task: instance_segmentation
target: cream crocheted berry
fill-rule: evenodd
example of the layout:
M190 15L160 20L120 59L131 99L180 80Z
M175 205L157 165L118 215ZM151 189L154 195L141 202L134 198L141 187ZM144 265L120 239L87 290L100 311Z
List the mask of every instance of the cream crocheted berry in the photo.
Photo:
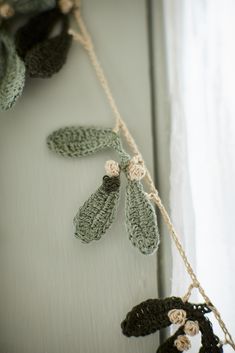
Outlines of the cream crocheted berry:
M186 321L186 317L187 315L185 311L181 309L173 309L168 312L169 321L170 319L171 323L178 325L184 325Z
M185 351L189 350L191 347L191 343L187 336L181 335L180 334L174 342L175 347L180 351L182 352Z

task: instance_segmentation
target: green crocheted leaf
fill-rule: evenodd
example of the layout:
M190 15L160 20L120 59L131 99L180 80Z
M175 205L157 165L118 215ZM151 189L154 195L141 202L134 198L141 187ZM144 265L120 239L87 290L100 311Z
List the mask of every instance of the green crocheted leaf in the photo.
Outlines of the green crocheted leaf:
M181 326L176 332L163 343L159 346L156 353L178 353L183 351L181 349L181 351L177 349L174 342L178 337L179 336L185 336L184 330ZM207 352L209 353L209 351Z
M6 57L1 59L1 62L5 63L5 68L3 73L1 73L2 77L0 84L0 110L7 110L11 108L16 102L18 98L22 93L24 87L25 79L25 66L23 62L19 57L16 52L13 39L4 31L0 31L0 41L2 44L2 48L1 55L4 55Z
M126 221L127 229L129 234L129 238L133 245L137 247L143 254L147 255L152 254L157 250L159 243L159 233L157 224L157 220L155 211L151 203L147 197L144 191L142 184L138 181L132 181L128 180L128 184L126 190Z
M67 56L71 45L72 39L71 35L68 34L66 30L59 35L53 38L48 39L38 44L34 47L26 54L25 61L26 66L29 76L35 78L49 78L56 73L58 73L64 65L67 59Z
M24 59L29 76L39 78L48 78L59 71L62 68L66 61L68 53L72 40L72 36L68 34L69 21L67 16L63 15L57 8L38 14L30 19L26 24L17 31L15 41L18 54ZM61 25L60 33L52 38L50 35L53 29L59 22Z
M119 197L120 181L120 177L111 177L105 176L103 179L103 183L95 193L91 195L89 199L83 205L74 219L75 231L75 236L81 239L83 242L88 243L94 240L100 239L103 234L109 229L115 217L118 205Z
M48 137L47 142L49 149L63 156L68 157L80 157L90 155L94 153L112 146L118 138L119 140L119 136L110 129L95 128L75 127L66 127L58 130L54 132Z
M133 307L131 311L127 314L125 320L121 324L122 331L125 336L129 337L134 336L136 337L145 336L155 332L160 329L165 328L171 325L171 323L167 315L168 311L178 306L183 302L180 298L168 298L166 299L149 299Z
M60 9L54 8L56 9L49 10L45 12L38 14L30 18L27 23L18 29L15 35L15 42L18 55L23 59L24 59L28 51L34 46L48 38L53 29L55 25L63 16L59 10Z

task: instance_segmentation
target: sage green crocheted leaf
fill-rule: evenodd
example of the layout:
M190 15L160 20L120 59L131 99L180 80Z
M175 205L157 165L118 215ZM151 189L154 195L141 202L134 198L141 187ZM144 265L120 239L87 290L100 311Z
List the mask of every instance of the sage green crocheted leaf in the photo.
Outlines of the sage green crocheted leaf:
M63 156L70 157L78 157L90 155L94 153L104 149L112 146L115 142L115 140L119 139L118 135L110 129L95 128L75 127L66 127L58 130L54 132L47 138L47 142L49 149Z
M88 243L94 240L99 240L104 233L109 229L115 217L117 210L119 198L120 188L120 177L111 177L105 176L103 179L103 183L98 189L95 193L93 193L80 209L78 213L74 218L75 232L75 236L81 239L84 243Z
M34 13L44 11L52 8L55 7L56 3L56 1L54 0L6 0L8 1L4 1L11 5L17 13L21 14Z
M11 108L16 102L19 97L22 93L24 87L25 79L25 66L23 62L19 57L16 52L15 46L13 40L9 34L2 30L0 33L0 41L2 44L2 48L1 55L5 55L0 61L4 63L5 67L1 75L2 77L0 83L0 110L7 110Z
M126 224L129 238L133 245L137 247L143 254L147 255L152 254L157 250L159 243L159 234L156 215L155 211L150 201L147 197L142 186L141 182L137 181L132 181L128 180L128 184L126 190Z

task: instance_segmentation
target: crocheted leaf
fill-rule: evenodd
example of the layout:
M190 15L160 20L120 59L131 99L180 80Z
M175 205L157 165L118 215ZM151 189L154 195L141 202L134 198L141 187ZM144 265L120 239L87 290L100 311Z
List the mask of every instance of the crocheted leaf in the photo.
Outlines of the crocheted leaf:
M71 36L66 33L57 37L45 41L39 44L28 52L25 59L26 67L30 77L37 78L48 78L61 70L66 61L68 52L71 42Z
M218 337L214 334L212 325L208 318L204 317L197 319L201 333L201 339L202 345L199 351L199 353L223 353L223 348L219 344L220 341Z
M52 38L47 39L37 44L28 51L25 57L25 61L27 70L30 76L36 78L48 78L60 71L66 61L69 49L72 41L72 37L67 33L68 27L68 17L63 15L62 20L63 26L62 30L60 34Z
M83 242L88 243L94 240L98 240L107 230L111 225L115 217L117 209L119 198L119 194L120 180L119 176L117 177L111 177L105 176L103 179L103 183L97 191L93 194L90 197L80 209L78 213L74 219L74 224L76 228L75 235L76 237L80 238Z
M134 246L138 247L141 252L146 255L153 254L157 250L159 243L159 232L158 230L156 214L153 207L151 203L144 192L142 184L138 181L132 181L128 180L128 184L126 190L126 221L127 229L129 234L129 238Z
M144 336L171 325L171 323L168 316L168 312L173 309L181 309L185 310L187 314L187 318L191 320L198 320L204 317L205 314L210 312L210 311L205 304L192 304L188 302L183 302L180 297L171 297L163 299L149 299L141 303L136 306L127 314L126 318L121 325L124 335L129 336Z
M178 336L180 335L185 336L183 329L184 328L179 328L175 333L175 334L170 337L162 344L158 348L156 353L177 353L182 352L182 350L180 351L177 349L174 343Z
M19 28L15 35L15 40L17 52L20 57L24 59L27 52L34 46L48 37L54 26L57 21L63 16L57 8L39 14L33 17L23 26Z
M184 304L181 298L171 297L172 298L160 299L149 299L143 302L132 308L132 310L127 314L126 318L121 325L123 334L129 337L134 335L135 337L144 336L153 333L160 329L164 328L171 325L168 315L169 310L177 308L181 309Z
M1 62L5 63L5 68L3 73L1 73L2 76L0 84L0 110L7 110L11 108L16 102L18 98L22 93L24 87L25 79L25 66L24 64L17 54L15 48L14 43L11 37L4 31L0 31L0 42L2 43L3 49L1 53L3 55L5 55L5 61L2 57Z
M52 8L55 7L56 3L56 0L7 0L6 2L13 6L14 9L17 13L24 14L36 12L41 12Z
M49 149L63 156L70 157L80 157L90 155L94 153L102 150L106 148L111 147L119 137L110 129L93 128L77 127L65 127L54 132L48 137L47 142Z
M202 315L196 316L196 320L199 324L199 328L201 333L201 339L202 345L199 351L199 353L223 353L223 349L219 344L220 341L218 337L214 335L212 325L208 318L207 318ZM185 326L182 326L158 348L157 353L178 353L183 351L183 346L179 347L182 349L177 349L175 342L179 336L185 336L184 327ZM185 351L186 351L187 345L187 343L184 350Z

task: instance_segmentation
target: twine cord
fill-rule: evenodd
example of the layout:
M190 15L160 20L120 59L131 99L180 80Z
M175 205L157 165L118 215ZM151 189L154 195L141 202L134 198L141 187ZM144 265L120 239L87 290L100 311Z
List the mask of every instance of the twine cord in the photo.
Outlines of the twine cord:
M116 121L114 129L115 132L121 131L126 140L126 141L134 155L137 155L144 165L144 161L137 145L120 113L101 65L97 57L92 40L81 15L80 6L80 0L74 0L74 5L73 14L80 30L80 34L72 29L69 30L69 34L73 36L73 39L81 44L87 52L98 79L104 91ZM179 237L167 211L162 202L150 173L146 167L145 181L149 188L148 197L155 203L159 209L164 221L168 228L169 232L184 263L186 270L192 281L188 291L183 298L186 302L191 295L192 289L196 287L204 299L207 306L211 309L223 332L225 337L223 344L228 344L235 350L235 343L222 318L220 313L216 307L210 303L212 302L201 285L188 259Z

